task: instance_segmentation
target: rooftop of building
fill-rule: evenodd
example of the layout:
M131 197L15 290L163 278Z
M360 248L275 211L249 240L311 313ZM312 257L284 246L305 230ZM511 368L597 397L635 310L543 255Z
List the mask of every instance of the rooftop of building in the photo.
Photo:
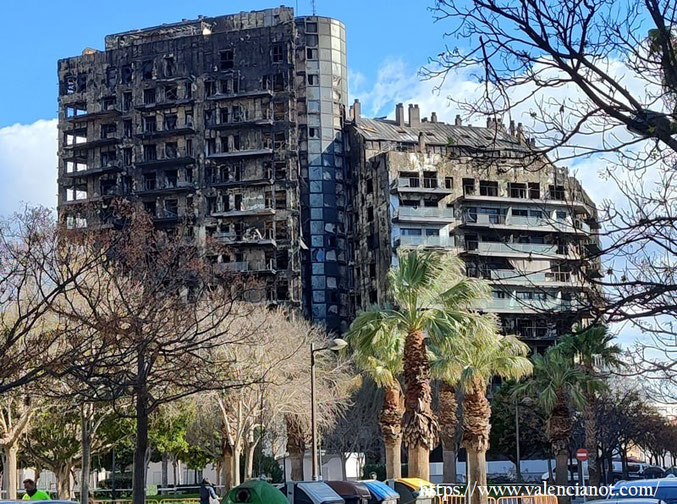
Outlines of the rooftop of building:
M434 111L429 118L421 118L418 105L409 105L409 118L405 120L403 104L398 104L394 120L383 118L366 118L361 116L359 103L357 99L352 107L352 115L355 125L362 136L367 140L406 143L418 143L421 136L427 145L468 147L479 150L506 150L527 152L534 149L534 144L526 138L523 132L521 123L516 126L513 121L507 129L501 121L489 118L486 126L463 125L460 116L456 116L454 124L438 121Z

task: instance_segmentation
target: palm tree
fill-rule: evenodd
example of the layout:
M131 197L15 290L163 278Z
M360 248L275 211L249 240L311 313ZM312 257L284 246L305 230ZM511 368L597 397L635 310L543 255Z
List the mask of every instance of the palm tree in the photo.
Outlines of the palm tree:
M394 304L372 308L370 316L364 319L363 338L378 347L384 341L398 341L402 346L403 374L405 389L405 412L402 420L404 441L408 449L409 475L429 480L429 452L434 446L438 433L438 424L431 407L430 366L425 336L447 338L455 334L470 321L479 317L467 308L488 295L488 288L485 283L463 276L462 262L449 254L411 250L399 252L397 264L388 273L388 297Z
M467 450L469 469L468 485L487 486L486 456L489 446L491 408L487 395L487 390L494 377L517 380L532 373L532 365L528 358L529 347L513 336L503 336L499 334L497 319L494 315L486 314L464 327L461 337L442 340L442 344L430 347L434 355L432 366L435 374L444 378L451 383L457 382L464 393L463 404L463 429L462 446ZM487 503L487 496L475 491L471 496L471 504Z
M440 380L438 410L440 439L442 447L443 459L443 481L449 483L456 483L457 434L458 430L458 409L457 392L455 384L443 378ZM436 375L434 366L431 370L433 375Z
M396 332L396 328L389 324L377 307L358 314L345 336L351 347L356 365L371 377L378 386L384 389L384 396L382 409L378 419L385 447L386 473L388 479L401 478L401 459L403 396L398 377L402 370L404 338L392 337Z
M571 361L562 351L560 346L549 347L544 355L534 355L532 358L534 369L533 377L526 383L516 388L516 394L528 394L536 397L546 416L546 434L550 442L556 465L555 472L555 483L559 486L567 485L568 479L568 466L569 440L572 429L572 418L571 405L581 409L585 404L583 389L586 379L585 374L577 367L573 365ZM560 503L569 502L567 497L557 497Z
M607 326L596 325L583 329L579 328L562 339L561 344L562 352L580 366L588 378L583 391L586 402L583 412L585 431L585 443L588 455L589 480L591 485L596 486L600 485L600 474L598 460L597 421L596 413L597 396L596 391L603 380L603 376L600 372L600 368L609 369L622 367L623 363L620 359L622 352L619 346L613 343L614 336L609 334Z

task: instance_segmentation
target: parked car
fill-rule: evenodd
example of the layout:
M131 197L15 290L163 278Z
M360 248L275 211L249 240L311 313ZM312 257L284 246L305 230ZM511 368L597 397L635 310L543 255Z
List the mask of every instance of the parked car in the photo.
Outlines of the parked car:
M617 482L614 486L615 489L636 487L647 487L652 488L652 497L623 496L615 495L603 500L599 500L589 501L588 504L677 504L677 478L673 477L668 477L664 478L650 479Z

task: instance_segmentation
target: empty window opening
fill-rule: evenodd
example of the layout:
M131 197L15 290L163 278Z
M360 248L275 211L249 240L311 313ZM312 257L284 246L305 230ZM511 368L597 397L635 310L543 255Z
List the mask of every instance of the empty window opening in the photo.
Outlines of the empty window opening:
M144 104L148 105L153 104L155 103L156 99L156 92L155 88L149 88L144 90Z
M234 53L232 49L228 49L220 52L219 55L219 67L221 71L229 70L233 69L234 65Z

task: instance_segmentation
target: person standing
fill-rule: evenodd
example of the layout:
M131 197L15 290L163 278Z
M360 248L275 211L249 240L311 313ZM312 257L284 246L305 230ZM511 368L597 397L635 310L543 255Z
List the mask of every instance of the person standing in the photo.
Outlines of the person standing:
M23 481L24 488L26 492L23 497L23 500L52 500L47 492L37 489L36 482L32 479L28 478Z
M200 504L217 504L219 501L214 489L210 482L207 478L203 478L200 488Z

